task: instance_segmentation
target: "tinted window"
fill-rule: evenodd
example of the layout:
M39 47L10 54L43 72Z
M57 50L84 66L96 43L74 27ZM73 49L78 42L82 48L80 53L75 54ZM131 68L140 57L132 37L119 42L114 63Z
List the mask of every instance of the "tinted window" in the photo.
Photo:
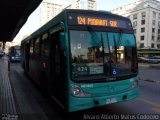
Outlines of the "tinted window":
M41 57L48 58L49 56L49 41L46 37L46 39L42 39L41 48Z

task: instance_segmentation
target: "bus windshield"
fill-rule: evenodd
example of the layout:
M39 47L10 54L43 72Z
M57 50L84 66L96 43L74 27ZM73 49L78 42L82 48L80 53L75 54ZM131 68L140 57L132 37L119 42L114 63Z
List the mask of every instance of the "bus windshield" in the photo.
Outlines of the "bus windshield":
M113 77L117 78L119 77L123 77L135 74L137 71L135 70L136 66L136 52L135 54L136 49L136 45L134 35L120 32L119 33L109 32L102 32L89 30L87 31L82 31L72 30L70 31L71 61L71 75L72 79L77 80L90 79L98 77Z
M20 50L20 48L13 47L12 49L11 47L10 54L12 56L20 56L21 55Z

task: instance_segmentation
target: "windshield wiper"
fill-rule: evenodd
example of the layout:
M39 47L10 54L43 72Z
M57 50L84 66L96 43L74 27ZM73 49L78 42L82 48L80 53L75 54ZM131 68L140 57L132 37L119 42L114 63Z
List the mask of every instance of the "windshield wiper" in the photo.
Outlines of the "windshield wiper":
M117 62L117 46L115 36L114 34L114 43L115 49L115 53L116 57L115 55L116 59L116 64Z
M104 46L102 32L101 34L101 38L99 38L94 30L89 26L87 28L89 32L91 35L91 36L93 39L94 40L98 42L98 46L101 47L102 47L102 52L103 56L102 54L103 58L103 64L104 62Z
M118 46L120 46L122 41L122 30L120 30L120 35L118 41Z
M87 28L89 32L91 35L92 39L98 42L98 46L101 46L101 42L102 43L97 35L93 29L89 26Z
M92 28L88 26L89 27L87 27L89 32L93 38L93 40L96 40L97 41L99 45L97 46L102 47L102 52L101 50L102 54L103 62L103 68L104 66L104 54L105 56L104 49L104 45L102 33L101 32L101 37L99 38L96 33Z
M116 60L116 64L117 62L117 53L118 55L117 50L120 45L121 45L122 39L122 31L121 29L119 34L120 34L119 38L117 43L116 41L115 34L114 37L114 42L115 48Z
M104 54L105 56L104 51L104 45L102 33L101 34L101 40L102 48L102 52L103 56L102 54L103 58L103 65L104 63Z

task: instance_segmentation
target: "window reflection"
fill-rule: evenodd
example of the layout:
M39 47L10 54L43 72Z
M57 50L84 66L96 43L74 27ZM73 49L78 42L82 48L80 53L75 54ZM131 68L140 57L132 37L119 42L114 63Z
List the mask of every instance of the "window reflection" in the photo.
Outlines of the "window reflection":
M131 74L135 72L133 69L134 68L136 68L136 63L135 65L136 59L134 58L136 58L135 54L136 48L135 49L136 44L135 43L135 39L133 34L119 33L114 33L108 32L110 33L107 33L109 39L110 49L111 57L111 61L112 59L116 62L113 63L115 64L111 63L112 67L112 71L111 71L113 76L123 76Z
M71 46L72 58L72 62L75 63L103 63L102 48L103 50L102 46L99 46L99 44L95 42L97 42L97 41L92 39L91 34L90 36L89 32L83 31L80 32L72 31L71 40Z
M71 69L72 73L71 73L73 78L82 77L86 76L87 77L96 75L115 76L123 76L134 73L136 71L132 71L132 68L137 66L133 66L135 65L135 42L134 35L132 34L117 33L109 32L104 32L84 31L76 31L72 30L71 32L70 30L70 37L71 55L72 65Z

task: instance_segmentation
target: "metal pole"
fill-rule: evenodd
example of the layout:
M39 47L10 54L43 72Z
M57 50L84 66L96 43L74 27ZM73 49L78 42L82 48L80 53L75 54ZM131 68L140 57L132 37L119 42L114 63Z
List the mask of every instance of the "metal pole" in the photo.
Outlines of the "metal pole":
M3 50L4 52L5 48L6 43L7 42L3 41L3 46L2 47Z
M8 71L10 71L10 60L8 60Z

